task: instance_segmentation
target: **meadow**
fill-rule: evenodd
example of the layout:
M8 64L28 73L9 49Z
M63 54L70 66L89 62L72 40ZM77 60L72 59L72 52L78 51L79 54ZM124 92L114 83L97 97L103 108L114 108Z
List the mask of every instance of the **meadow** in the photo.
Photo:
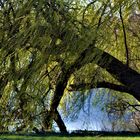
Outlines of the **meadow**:
M44 137L38 136L26 136L10 135L1 135L0 138L0 140L140 140L140 137L138 136L132 136L134 137L126 136L96 136L89 137L87 136L83 137L79 137L73 136L75 137L67 136L68 137L64 136L42 136Z

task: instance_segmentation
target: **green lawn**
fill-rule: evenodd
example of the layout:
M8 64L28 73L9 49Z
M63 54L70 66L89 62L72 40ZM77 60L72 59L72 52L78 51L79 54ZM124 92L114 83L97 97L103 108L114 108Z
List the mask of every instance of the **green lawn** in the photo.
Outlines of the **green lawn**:
M48 136L43 137L35 136L11 136L1 135L0 138L0 140L140 140L140 137L114 137L116 136L112 137L101 137L97 136L91 137L64 137L54 136L50 136L46 137Z

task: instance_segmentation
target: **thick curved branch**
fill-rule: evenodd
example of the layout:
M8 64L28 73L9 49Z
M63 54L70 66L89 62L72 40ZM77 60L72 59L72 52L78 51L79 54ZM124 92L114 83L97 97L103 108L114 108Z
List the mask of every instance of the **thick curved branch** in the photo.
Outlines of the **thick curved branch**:
M98 50L98 52L102 53L100 60L95 62L98 65L103 68L107 71L117 80L124 85L129 89L130 89L131 93L131 95L132 95L139 100L140 100L140 74L126 65L124 64L120 61L114 57L107 53L102 51L97 48Z
M107 71L117 80L125 86L132 92L128 92L132 95L138 100L140 101L140 74L136 71L132 69L126 65L124 64L116 58L111 55L108 53L96 47L95 48L95 43L93 43L82 53L81 54L78 61L73 66L73 72L77 71L85 65L89 63L94 63L101 67Z
M77 91L89 89L96 88L106 88L111 89L116 91L129 93L130 92L131 93L130 89L129 89L126 87L122 85L119 85L108 82L103 81L103 82L92 83L88 83L74 84L70 85L70 88L67 90L72 91Z

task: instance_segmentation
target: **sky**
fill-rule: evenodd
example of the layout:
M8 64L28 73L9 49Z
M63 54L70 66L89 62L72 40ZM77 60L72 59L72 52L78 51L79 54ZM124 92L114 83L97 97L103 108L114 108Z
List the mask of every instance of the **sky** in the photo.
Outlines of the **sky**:
M85 109L88 109L89 105L90 106L89 110L85 112L82 108L80 112L79 113L78 118L74 120L69 118L67 118L63 116L62 117L64 121L68 131L77 130L102 130L104 127L104 125L108 126L108 130L109 129L111 125L107 116L107 113L103 111L102 110L100 105L98 104L95 106L93 106L93 102L92 101L95 95L94 90L91 90L92 94L91 95L93 96L89 96L90 100L87 98L85 105Z

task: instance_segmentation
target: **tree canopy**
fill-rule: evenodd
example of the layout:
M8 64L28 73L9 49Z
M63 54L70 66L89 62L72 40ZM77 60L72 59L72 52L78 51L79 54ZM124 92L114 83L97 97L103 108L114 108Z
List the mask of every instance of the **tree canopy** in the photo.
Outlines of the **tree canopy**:
M93 88L97 88L110 89L116 91L122 99L124 95L123 93L127 93L125 96L131 101L136 99L138 104L140 100L140 49L139 45L140 39L139 29L140 17L140 5L139 0L120 0L116 1L112 0L96 0L92 1L80 0L21 0L0 0L0 85L0 130L7 130L9 125L14 125L17 131L20 131L24 129L32 129L37 125L45 131L52 130L52 124L53 120L56 122L62 132L66 132L66 128L58 110L58 106L63 108L64 102L66 102L65 97L72 92L79 91L82 93Z

